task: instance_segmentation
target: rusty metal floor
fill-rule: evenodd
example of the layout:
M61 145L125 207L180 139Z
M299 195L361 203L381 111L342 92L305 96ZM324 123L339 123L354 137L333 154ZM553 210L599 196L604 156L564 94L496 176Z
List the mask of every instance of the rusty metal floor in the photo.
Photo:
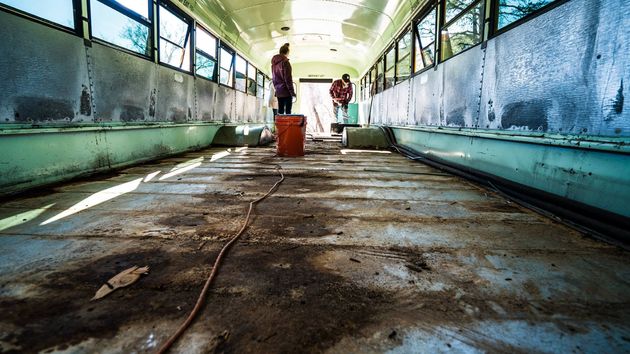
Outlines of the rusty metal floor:
M199 318L173 349L177 352L293 353L300 352L358 353L513 352L630 352L630 265L627 251L591 239L470 183L395 154L346 151L333 142L309 143L307 157L291 159L276 158L272 148L210 149L123 170L117 174L67 184L2 203L0 213L0 352L153 352L172 333L190 311L221 245L241 227L248 202L263 194L279 178L272 164L280 164L288 178L274 195L260 204L250 228L229 254ZM134 265L152 267L149 275L99 301L89 301L101 284L120 271Z

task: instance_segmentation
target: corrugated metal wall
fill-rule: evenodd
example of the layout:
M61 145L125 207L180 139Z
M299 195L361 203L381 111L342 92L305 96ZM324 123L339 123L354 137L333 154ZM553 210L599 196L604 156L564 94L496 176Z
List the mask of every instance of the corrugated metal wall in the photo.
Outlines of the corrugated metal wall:
M630 2L623 0L571 0L488 41L486 47L477 46L374 97L371 112L372 123L410 126L421 125L496 130L507 130L619 137L630 137L630 110L624 100L628 96L630 73ZM363 102L363 109L369 106L369 102Z
M118 123L137 124L161 122L184 123L217 121L222 122L267 122L271 116L260 99L194 76L156 64L148 60L96 43L86 46L82 38L0 11L0 20L3 30L3 39L0 44L0 67L11 70L0 70L0 124L52 125L82 123Z

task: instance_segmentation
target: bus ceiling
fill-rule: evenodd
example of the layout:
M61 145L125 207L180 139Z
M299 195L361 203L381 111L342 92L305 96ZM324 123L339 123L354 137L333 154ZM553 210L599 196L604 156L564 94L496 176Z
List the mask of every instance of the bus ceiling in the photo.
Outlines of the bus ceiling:
M217 31L217 35L230 41L238 48L244 51L259 65L265 65L283 43L289 42L292 46L291 59L293 63L318 62L341 64L354 68L360 72L369 66L396 34L410 19L412 11L422 5L420 0L362 0L340 1L304 0L300 1L240 0L179 0L178 5L194 15Z

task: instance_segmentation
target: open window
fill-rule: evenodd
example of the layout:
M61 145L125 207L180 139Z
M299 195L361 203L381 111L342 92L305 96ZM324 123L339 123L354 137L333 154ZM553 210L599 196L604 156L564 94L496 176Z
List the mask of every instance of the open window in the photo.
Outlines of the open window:
M253 96L256 96L257 89L256 74L257 70L252 64L248 62L247 71L247 93Z
M434 65L435 59L436 27L436 19L437 12L435 8L433 8L415 24L415 63L414 72L417 72Z
M233 88L233 74L234 56L234 52L230 49L222 44L220 50L220 58L219 56L220 64L220 68L219 83Z
M203 28L197 25L195 33L196 33L196 50L195 54L196 62L196 67L195 71L197 75L211 80L216 82L217 60L217 39Z
M73 0L56 0L36 1L14 0L0 0L0 6L23 13L31 15L46 22L73 30L75 29L75 19L73 5Z
M412 34L411 30L409 30L401 36L397 43L397 47L396 78L396 83L406 80L410 76L411 72L411 58L412 38Z
M92 36L98 39L121 48L128 50L146 57L152 57L152 25L150 17L151 11L149 5L149 1L138 1L90 0Z
M385 83L384 90L394 86L395 81L396 56L396 48L392 46L387 52L385 56Z
M180 14L175 12L161 4L159 7L159 54L160 62L185 71L190 71L191 65L190 53L191 33L191 20Z
M247 61L240 56L241 55L236 55L235 64L235 89L240 90L238 91L246 92L247 74Z
M479 0L445 0L445 24L442 28L441 33L441 60L445 60L464 51L465 50L479 44L482 40L483 12L482 14L483 3Z

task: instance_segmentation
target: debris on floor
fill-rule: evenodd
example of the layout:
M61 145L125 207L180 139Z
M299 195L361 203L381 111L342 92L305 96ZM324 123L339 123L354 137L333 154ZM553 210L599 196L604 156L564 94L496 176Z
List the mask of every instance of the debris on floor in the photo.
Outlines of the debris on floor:
M119 273L110 279L97 291L95 295L91 300L92 301L100 299L108 295L117 289L131 285L140 279L141 275L148 274L149 268L148 266L142 267L134 266L123 271Z

